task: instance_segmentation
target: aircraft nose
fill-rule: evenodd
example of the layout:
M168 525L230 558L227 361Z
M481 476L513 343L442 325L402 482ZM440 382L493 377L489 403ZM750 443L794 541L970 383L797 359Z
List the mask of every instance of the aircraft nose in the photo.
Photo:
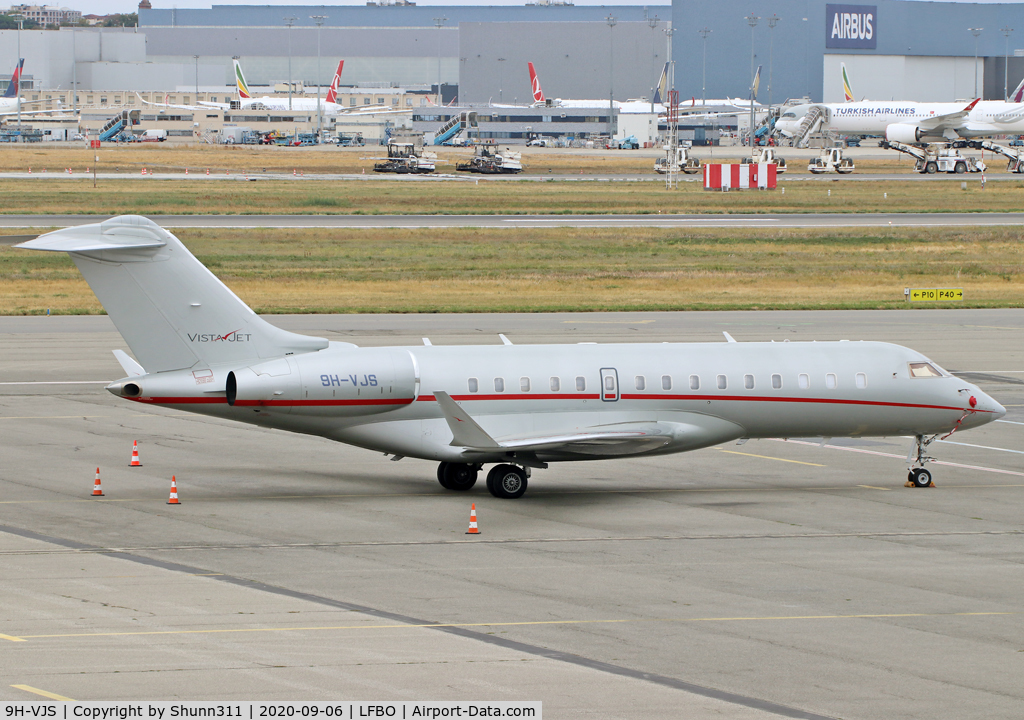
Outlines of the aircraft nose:
M992 397L977 388L973 388L970 398L969 403L972 408L986 415L989 421L993 421L1001 418L1006 415L1006 409Z

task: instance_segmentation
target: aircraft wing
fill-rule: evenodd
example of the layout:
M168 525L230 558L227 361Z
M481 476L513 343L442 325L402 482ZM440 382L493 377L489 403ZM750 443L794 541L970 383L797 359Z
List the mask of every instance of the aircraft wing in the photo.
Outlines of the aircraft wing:
M27 116L47 114L58 113L68 113L69 109L65 107L59 108L45 110L38 110L30 111L22 110L20 114L22 116ZM0 112L0 117L15 116L19 114L17 110Z
M625 456L648 452L672 444L683 449L695 449L744 436L743 428L721 419L687 413L679 422L640 420L597 425L560 432L531 434L493 438L446 393L437 390L433 393L454 436L449 445L462 448L466 456L491 456L502 453L515 453L516 457L561 454L607 457Z
M917 126L926 130L935 130L956 129L963 126L962 120L967 117L979 100L980 99L976 99L963 109L956 112L933 116L918 122Z
M167 108L180 109L192 111L203 109L210 109L200 106L171 104L167 103L157 103L146 101L137 93L139 101L146 105L162 108Z

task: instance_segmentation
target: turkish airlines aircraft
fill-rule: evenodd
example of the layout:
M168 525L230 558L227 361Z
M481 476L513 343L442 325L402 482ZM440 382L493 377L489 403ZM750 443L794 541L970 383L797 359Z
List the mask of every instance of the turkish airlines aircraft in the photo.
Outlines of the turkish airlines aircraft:
M745 438L914 436L910 477L919 487L931 484L925 449L937 437L988 423L1006 414L999 402L909 348L878 342L709 343L533 345L363 347L287 332L263 321L196 259L177 238L147 218L123 215L100 223L57 230L16 247L69 253L138 360L114 350L127 376L106 388L120 398L323 437L401 458L410 457L438 461L438 479L446 489L470 490L484 464L496 464L487 475L487 489L498 498L517 498L525 492L530 468L547 468L549 463L678 453Z
M923 103L908 101L870 101L804 104L787 108L774 126L786 137L799 136L802 121L815 107L822 116L822 127L841 134L883 136L889 141L909 144L950 141L999 135L1024 133L1024 80L1011 95L1013 102L975 100L965 106L963 103ZM842 75L845 97L852 98L852 92L844 65Z

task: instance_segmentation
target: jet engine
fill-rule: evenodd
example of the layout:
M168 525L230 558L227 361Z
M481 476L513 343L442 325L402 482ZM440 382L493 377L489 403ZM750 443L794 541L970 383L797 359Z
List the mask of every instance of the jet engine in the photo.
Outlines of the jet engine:
M921 142L926 133L918 127L913 125L902 124L891 124L886 127L886 140L890 142L896 142L906 144L916 144Z

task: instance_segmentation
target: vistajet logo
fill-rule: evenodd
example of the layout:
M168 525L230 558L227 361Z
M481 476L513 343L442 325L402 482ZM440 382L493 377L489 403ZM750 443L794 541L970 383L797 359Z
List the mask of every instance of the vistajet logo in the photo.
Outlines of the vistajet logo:
M189 342L198 343L223 342L248 342L251 338L251 334L243 333L237 330L224 334L220 334L212 333L208 334L204 333L188 334Z

